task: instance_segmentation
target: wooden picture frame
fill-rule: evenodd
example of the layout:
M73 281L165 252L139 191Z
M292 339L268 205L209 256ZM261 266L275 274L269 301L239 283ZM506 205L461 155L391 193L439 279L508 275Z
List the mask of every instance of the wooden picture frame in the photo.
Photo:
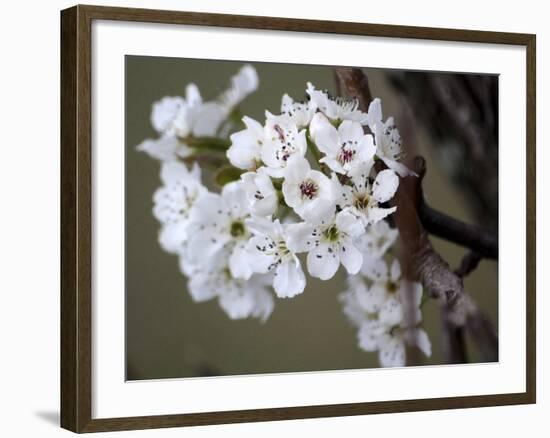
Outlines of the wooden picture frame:
M87 6L76 6L61 12L61 426L76 433L264 421L370 414L535 403L536 398L535 241L536 212L535 137L536 80L535 75L536 35L525 34L339 22L264 17ZM527 200L527 262L526 391L522 393L326 405L185 414L92 419L92 256L92 156L91 152L92 116L91 73L92 69L91 28L93 20L107 20L303 32L482 43L525 46L526 50L526 88Z

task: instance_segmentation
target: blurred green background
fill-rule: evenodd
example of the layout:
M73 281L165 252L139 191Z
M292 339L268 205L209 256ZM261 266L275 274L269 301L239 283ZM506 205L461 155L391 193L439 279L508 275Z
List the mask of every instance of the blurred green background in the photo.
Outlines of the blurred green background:
M152 214L152 195L160 185L159 162L134 149L143 139L158 137L150 124L151 104L164 96L184 95L185 84L195 82L199 87L204 99L213 98L228 85L229 78L240 68L243 62L126 56L126 359L128 380L171 378L213 375L295 372L378 367L377 354L362 352L357 346L356 332L343 315L337 296L345 287L345 276L341 269L332 281L324 282L309 278L305 292L290 300L276 299L276 309L264 325L255 319L235 321L229 319L214 300L204 303L194 303L186 291L186 279L179 271L177 257L163 252L157 241L159 225ZM334 73L330 67L320 66L260 63L251 63L257 69L260 80L260 89L241 104L241 112L262 122L265 108L278 114L282 94L286 92L296 99L304 99L307 80L319 87L335 91ZM434 158L429 137L420 126L416 135L417 152L426 157L429 171L423 186L432 206L462 220L475 222L464 194L446 177L439 160ZM476 271L466 278L465 286L498 328L498 286L497 263L483 260ZM386 71L375 69L364 69L368 75L373 96L382 98L384 117L394 115L399 129L400 99L388 82ZM433 345L432 357L421 362L427 364L442 364L439 305L430 300L423 308L424 323ZM459 264L465 249L433 237L434 246L453 267ZM479 360L471 347L470 361Z

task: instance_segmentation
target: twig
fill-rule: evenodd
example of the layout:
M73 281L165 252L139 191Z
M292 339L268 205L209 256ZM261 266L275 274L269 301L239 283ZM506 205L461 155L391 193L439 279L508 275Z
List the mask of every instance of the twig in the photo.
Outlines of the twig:
M498 237L495 235L474 225L464 223L432 208L422 200L418 208L419 217L425 229L430 233L465 247L469 248L485 258L498 259Z
M415 125L425 127L425 133L431 137L431 148L454 183L459 186L468 200L469 207L477 222L492 230L498 229L498 120L498 78L490 75L433 73L428 74L411 71L389 71L386 76L387 80L412 108L421 108L421 111L415 111Z
M459 267L454 271L459 277L463 278L468 275L474 270L476 269L482 259L481 254L471 251L469 251L463 258Z

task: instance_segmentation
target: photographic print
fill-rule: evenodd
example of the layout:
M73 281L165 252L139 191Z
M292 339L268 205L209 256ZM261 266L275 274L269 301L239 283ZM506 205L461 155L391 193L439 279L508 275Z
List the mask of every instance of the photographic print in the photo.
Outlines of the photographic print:
M135 56L125 56L126 263L126 380L138 380L476 363L498 361L498 75L397 70L370 68Z
M527 404L536 403L536 125L536 35L528 34L126 8L75 6L61 13L61 426L74 432L94 432Z

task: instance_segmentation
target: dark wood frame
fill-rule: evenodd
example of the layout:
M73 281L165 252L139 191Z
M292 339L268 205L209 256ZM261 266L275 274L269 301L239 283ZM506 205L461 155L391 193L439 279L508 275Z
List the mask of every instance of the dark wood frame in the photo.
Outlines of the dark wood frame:
M61 12L61 426L75 432L90 432L263 421L444 409L536 403L536 319L535 256L536 178L535 174L536 48L536 35L524 34L355 23L153 10L84 6L79 5ZM527 79L526 99L527 105L527 250L526 392L505 394L297 407L120 418L92 419L92 368L91 249L92 245L91 200L92 155L91 147L91 25L93 20L113 20L307 32L502 44L525 46L527 55L526 69Z

